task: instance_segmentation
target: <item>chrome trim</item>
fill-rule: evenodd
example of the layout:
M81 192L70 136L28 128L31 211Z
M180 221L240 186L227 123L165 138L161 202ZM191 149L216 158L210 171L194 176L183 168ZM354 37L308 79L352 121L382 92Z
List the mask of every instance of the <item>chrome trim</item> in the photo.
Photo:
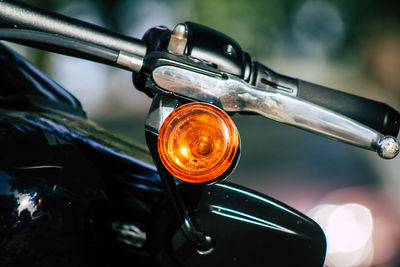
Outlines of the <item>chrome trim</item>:
M288 95L266 90L262 90L248 84L235 76L227 74L216 75L207 75L198 73L194 70L187 70L172 66L162 66L154 69L152 76L156 84L162 88L171 92L199 101L211 103L219 106L227 112L253 112L274 120L280 122L304 129L315 133L370 150L375 151L383 158L394 158L398 153L398 142L396 138L392 137L386 137L372 129L358 122L340 114L301 99Z
M385 136L380 140L379 140L377 148L377 152L382 158L389 159L393 158L397 156L399 152L399 144L395 137L389 136Z
M144 58L127 52L121 51L120 51L117 59L116 64L123 67L136 72L140 71L140 68L141 70L143 64Z
M116 221L111 223L111 227L116 236L117 240L118 240L125 244L129 246L132 246L138 248L143 248L145 245L147 239L146 232L143 226L133 223L126 223L118 221Z

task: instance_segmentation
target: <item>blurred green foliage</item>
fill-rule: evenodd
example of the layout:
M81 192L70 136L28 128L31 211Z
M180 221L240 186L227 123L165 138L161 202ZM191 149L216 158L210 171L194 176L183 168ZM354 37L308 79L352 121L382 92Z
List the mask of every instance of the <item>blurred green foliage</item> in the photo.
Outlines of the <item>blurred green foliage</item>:
M287 34L287 30L289 27L289 20L287 14L292 12L293 7L296 5L296 1L281 0L259 1L248 1L236 0L224 1L202 0L193 0L191 17L197 22L215 28L220 31L226 33L235 39L252 54L260 54L268 50L271 43L270 38L280 32L283 35Z
M190 6L192 16L197 22L217 28L221 31L229 34L237 40L253 54L260 55L270 52L271 43L281 40L286 43L292 42L291 37L294 24L294 17L299 8L306 3L316 4L319 3L328 3L337 9L343 21L346 31L341 47L337 49L341 51L346 50L353 52L357 50L371 30L375 28L390 28L395 31L399 31L400 21L400 1L391 0L387 1L363 0L357 0L353 1L343 0L320 1L314 0L255 0L251 1L235 0L223 0L219 1L209 0L193 0ZM176 0L177 3L183 4L184 0ZM318 28L321 25L313 25Z

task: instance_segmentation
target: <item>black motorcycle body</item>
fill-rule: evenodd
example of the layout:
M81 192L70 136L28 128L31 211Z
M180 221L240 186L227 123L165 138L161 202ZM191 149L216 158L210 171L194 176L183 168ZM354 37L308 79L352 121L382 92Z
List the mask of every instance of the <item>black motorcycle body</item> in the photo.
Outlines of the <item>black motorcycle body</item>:
M1 85L0 118L0 266L123 266L127 263L136 266L266 266L322 266L325 257L326 243L322 230L315 222L284 204L251 190L228 183L222 183L211 186L189 185L176 181L185 204L190 208L192 221L197 228L215 238L215 248L213 253L201 255L180 230L173 208L147 149L103 129L87 120L78 100L21 57L2 45L0 51L0 81Z

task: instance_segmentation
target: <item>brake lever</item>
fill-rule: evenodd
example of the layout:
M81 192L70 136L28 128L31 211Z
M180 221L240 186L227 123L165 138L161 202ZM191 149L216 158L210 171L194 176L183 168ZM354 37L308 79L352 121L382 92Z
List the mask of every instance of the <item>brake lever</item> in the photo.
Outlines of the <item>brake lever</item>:
M276 121L300 128L353 145L377 152L380 157L390 159L396 157L399 152L399 144L396 138L392 136L386 136L358 122L340 114L307 101L271 90L256 88L236 76L224 73L215 73L193 68L185 69L174 66L164 65L155 68L152 72L152 78L156 85L169 92L197 101L212 103L229 112L253 112Z

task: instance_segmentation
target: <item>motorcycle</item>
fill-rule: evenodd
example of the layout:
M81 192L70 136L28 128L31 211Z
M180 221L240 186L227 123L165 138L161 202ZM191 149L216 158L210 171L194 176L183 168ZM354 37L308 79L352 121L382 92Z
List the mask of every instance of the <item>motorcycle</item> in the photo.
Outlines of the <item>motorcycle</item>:
M135 264L139 266L263 266L323 266L326 252L326 239L320 226L305 215L279 201L244 187L223 181L234 170L239 160L241 144L239 134L229 114L258 115L346 143L377 152L381 158L392 159L399 153L398 135L400 118L398 112L386 104L331 89L279 74L251 58L235 41L220 32L192 22L179 23L173 30L161 26L149 29L141 40L117 34L94 25L18 2L3 0L0 4L0 39L92 61L131 71L135 87L153 99L145 124L145 134L148 150L118 136L90 122L77 99L35 67L3 44L0 48L1 109L0 116L1 154L0 167L0 266L94 266Z

